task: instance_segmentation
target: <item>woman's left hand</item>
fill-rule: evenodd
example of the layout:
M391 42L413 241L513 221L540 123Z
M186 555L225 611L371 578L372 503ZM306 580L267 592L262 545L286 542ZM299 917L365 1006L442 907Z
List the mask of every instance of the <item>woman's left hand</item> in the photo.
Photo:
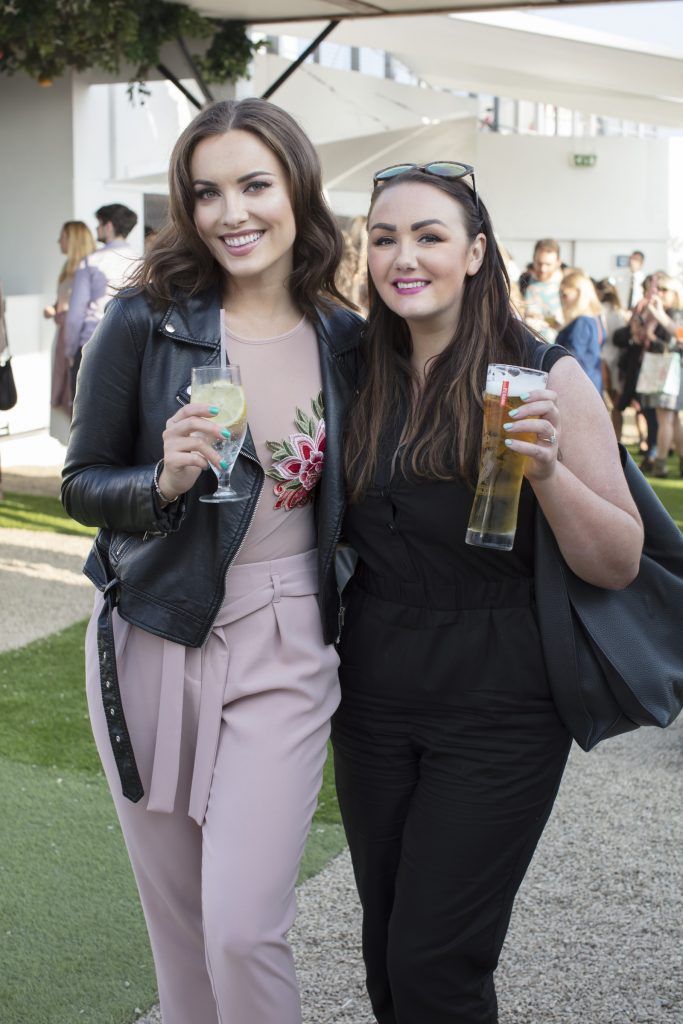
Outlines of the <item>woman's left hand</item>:
M524 472L526 477L533 482L547 479L554 473L557 463L560 426L560 415L557 403L557 393L550 390L539 390L531 393L522 406L512 412L512 422L505 424L506 444L512 451L527 457Z

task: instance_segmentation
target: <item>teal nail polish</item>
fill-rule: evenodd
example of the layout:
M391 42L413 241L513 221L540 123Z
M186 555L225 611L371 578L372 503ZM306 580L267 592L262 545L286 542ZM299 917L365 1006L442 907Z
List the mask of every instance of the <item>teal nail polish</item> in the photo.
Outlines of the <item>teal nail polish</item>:
M519 409L509 410L508 415L511 419L512 418L516 417L519 411Z
M508 438L506 438L504 442L505 446L509 446L513 443L512 439Z
M506 430L506 431L511 429L512 424L508 423L506 423L503 425L503 429Z
M219 407L214 406L210 406L212 407L209 407L209 413L212 415L216 415L220 412Z
M219 464L221 469L225 471L228 469L228 464L225 460L221 460Z
M229 440L231 439L231 433L228 429L224 429L221 431L221 435L225 438Z
M530 396L529 393L524 392L520 394L520 398L524 401L528 400Z

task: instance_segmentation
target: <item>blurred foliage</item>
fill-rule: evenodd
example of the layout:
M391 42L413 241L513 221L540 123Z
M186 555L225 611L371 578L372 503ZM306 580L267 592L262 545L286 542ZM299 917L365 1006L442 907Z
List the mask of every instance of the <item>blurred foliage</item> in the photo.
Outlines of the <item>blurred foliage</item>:
M244 23L204 17L185 5L164 0L33 0L29 3L22 0L0 0L0 73L24 72L46 87L70 70L81 71L95 67L115 74L123 66L132 68L131 89L145 95L144 81L160 61L160 51L164 44L179 38L203 41L204 56L193 56L206 82L230 82L246 75L249 62L258 45L249 40Z

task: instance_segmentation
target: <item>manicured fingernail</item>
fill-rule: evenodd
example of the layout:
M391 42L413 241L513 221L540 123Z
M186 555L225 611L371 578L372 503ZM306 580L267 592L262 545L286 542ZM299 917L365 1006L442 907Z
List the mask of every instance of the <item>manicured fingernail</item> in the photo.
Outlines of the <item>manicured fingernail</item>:
M510 430L513 424L507 423L506 422L503 426L503 429L507 431L508 430Z
M516 417L519 411L518 409L513 409L508 412L508 417L512 418Z
M520 398L524 401L528 400L530 396L529 393L524 392L520 394Z
M228 469L228 464L225 460L221 460L219 464L221 469L225 470L224 471Z
M506 438L504 442L505 446L509 446L513 443L512 439L508 438Z
M210 406L212 407L209 407L209 413L212 415L216 415L220 412L219 407L214 406Z
M225 438L229 440L231 437L231 433L228 429L225 429L221 430L221 435Z

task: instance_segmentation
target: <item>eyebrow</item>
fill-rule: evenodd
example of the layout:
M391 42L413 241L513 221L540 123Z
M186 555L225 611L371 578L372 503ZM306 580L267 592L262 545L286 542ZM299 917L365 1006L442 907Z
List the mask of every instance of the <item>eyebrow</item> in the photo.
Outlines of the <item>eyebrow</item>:
M438 219L434 218L413 223L410 227L410 231L415 231L432 224L439 224L446 228L448 227L444 222ZM376 223L371 226L370 230L380 229L394 232L398 229L396 225L384 223Z
M244 175L238 178L237 181L239 183L249 180L249 179L266 175L273 177L275 176L275 172L271 172L266 170L262 170L258 171L254 171Z
M264 176L265 175L273 177L275 176L275 172L263 170L253 171L241 176L237 179L237 183L242 183L256 177ZM205 179L196 179L191 183L195 186L216 186L216 182Z

